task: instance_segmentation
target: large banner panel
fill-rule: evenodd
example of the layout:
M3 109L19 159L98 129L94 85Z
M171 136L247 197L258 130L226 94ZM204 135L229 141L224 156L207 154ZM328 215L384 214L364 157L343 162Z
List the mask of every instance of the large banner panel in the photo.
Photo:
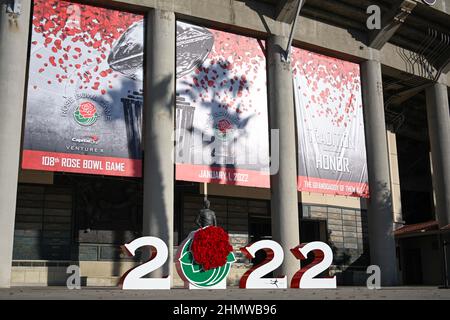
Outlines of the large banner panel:
M176 123L176 178L180 180L260 187L270 187L269 169L269 142L265 59L263 43L256 39L188 24L181 22L177 22L177 72Z
M360 73L359 65L313 53L305 50L294 48L292 57L293 65L296 113L298 140L298 189L301 191L360 197L369 197L363 112Z
M141 177L142 166L141 137L143 98L143 63L144 31L143 16L130 13L61 1L35 0L34 4L27 101L22 168L30 169L107 175Z

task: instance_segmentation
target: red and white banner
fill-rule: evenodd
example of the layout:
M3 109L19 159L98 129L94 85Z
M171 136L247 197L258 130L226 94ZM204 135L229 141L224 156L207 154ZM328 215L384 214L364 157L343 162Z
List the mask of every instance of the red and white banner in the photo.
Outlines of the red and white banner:
M54 1L34 0L27 101L22 168L29 169L138 177L141 176L141 125L143 102L143 63L144 33L143 16L124 12L63 1Z
M266 79L266 66L263 43L255 39L184 23L177 22L177 86L176 109L176 178L180 180L258 187L270 187L269 164L269 142Z
M123 159L119 158L90 156L63 153L59 153L38 151L24 150L23 155L23 160L22 164L29 169L51 171L60 171L76 173L99 174L119 176L128 176L130 177L142 175L142 165L141 160Z
M298 147L298 191L312 192L359 197L369 197L364 124L360 74L360 65L321 55L297 48L293 48L292 58L293 62L294 86L297 121Z

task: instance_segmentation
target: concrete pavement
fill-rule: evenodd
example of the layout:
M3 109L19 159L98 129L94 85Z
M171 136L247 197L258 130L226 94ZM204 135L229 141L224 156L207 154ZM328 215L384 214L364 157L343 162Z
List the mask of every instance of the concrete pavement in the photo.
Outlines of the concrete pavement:
M363 287L339 287L335 290L288 289L284 290L247 290L235 288L224 290L192 290L182 289L143 291L124 291L117 288L83 288L79 290L69 290L63 287L15 287L8 289L0 289L0 300L123 300L450 300L450 290L433 287L388 287L373 291Z

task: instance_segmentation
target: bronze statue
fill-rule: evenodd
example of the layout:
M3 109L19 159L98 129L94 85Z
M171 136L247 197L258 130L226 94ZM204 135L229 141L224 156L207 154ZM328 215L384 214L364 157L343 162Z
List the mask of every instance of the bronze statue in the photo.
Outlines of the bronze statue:
M209 209L210 205L209 201L205 199L203 209L201 209L195 221L196 224L201 228L203 228L209 226L217 226L217 222L215 212Z

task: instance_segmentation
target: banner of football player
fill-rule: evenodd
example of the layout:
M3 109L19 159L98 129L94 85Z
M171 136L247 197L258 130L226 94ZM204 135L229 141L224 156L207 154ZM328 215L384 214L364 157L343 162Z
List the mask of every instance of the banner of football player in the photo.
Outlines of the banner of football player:
M35 0L34 6L24 142L22 168L29 169L137 177L141 176L141 125L143 101L143 57L144 31L143 16L119 11L61 1Z
M365 141L360 72L359 65L333 58L294 48L292 57L293 65L298 142L298 189L301 191L361 197L369 197Z
M206 28L181 22L177 22L177 59L176 135L176 178L180 180L259 187L270 187L269 169L269 145L266 76L266 67L263 43L256 39Z

